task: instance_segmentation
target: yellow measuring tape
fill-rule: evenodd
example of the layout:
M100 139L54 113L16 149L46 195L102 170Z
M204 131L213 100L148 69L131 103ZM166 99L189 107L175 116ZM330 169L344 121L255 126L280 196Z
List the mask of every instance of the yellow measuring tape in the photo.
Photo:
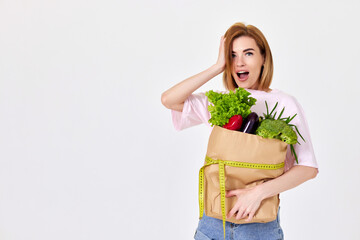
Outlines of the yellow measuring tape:
M224 160L215 160L207 156L206 157L204 166L200 169L199 174L199 200L200 220L203 216L204 206L204 168L210 165L215 164L219 164L219 176L221 204L222 218L223 222L224 240L225 238L225 225L226 219L225 192L225 165L229 166L242 168L261 169L276 170L284 167L284 162L277 164L261 164L241 162Z

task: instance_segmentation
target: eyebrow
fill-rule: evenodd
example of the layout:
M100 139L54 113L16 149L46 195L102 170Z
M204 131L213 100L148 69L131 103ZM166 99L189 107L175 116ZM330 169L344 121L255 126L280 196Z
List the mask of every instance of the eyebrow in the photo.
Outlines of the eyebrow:
M243 51L243 52L252 51L256 51L252 48L248 48L244 50ZM235 53L233 50L232 53Z

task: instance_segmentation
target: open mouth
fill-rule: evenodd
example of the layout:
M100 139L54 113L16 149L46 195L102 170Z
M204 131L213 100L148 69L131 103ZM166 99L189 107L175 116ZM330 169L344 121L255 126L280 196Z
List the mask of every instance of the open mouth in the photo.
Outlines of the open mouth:
M243 71L241 71L237 73L237 77L238 76L240 80L246 80L248 78L249 72Z

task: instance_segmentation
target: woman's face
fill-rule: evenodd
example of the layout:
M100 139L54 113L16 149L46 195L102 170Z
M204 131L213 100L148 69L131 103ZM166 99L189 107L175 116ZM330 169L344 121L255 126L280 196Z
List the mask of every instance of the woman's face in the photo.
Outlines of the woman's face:
M258 82L261 72L261 68L264 63L264 59L260 52L260 50L257 45L254 39L250 37L246 36L242 36L235 39L232 44L232 75L238 87L252 89L258 89Z

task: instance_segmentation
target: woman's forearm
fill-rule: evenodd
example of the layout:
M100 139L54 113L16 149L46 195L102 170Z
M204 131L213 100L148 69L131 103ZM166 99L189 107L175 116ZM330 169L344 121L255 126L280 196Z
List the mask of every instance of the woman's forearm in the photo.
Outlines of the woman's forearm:
M222 35L220 42L219 53L218 58L216 63L206 70L186 79L172 87L163 93L161 97L162 104L166 107L173 110L179 111L183 110L184 103L187 98L196 90L211 79L219 74L224 71L225 65L225 56L224 47L225 39Z
M301 184L310 179L315 178L318 172L317 168L310 167L298 165L293 167L288 171L279 177L268 181L256 187L263 199L269 198L287 190L291 189Z
M186 79L172 87L163 93L161 97L161 100L164 106L168 108L173 110L182 111L183 105L185 101L188 97L190 95L204 84L222 72L222 67L215 64L206 70Z

